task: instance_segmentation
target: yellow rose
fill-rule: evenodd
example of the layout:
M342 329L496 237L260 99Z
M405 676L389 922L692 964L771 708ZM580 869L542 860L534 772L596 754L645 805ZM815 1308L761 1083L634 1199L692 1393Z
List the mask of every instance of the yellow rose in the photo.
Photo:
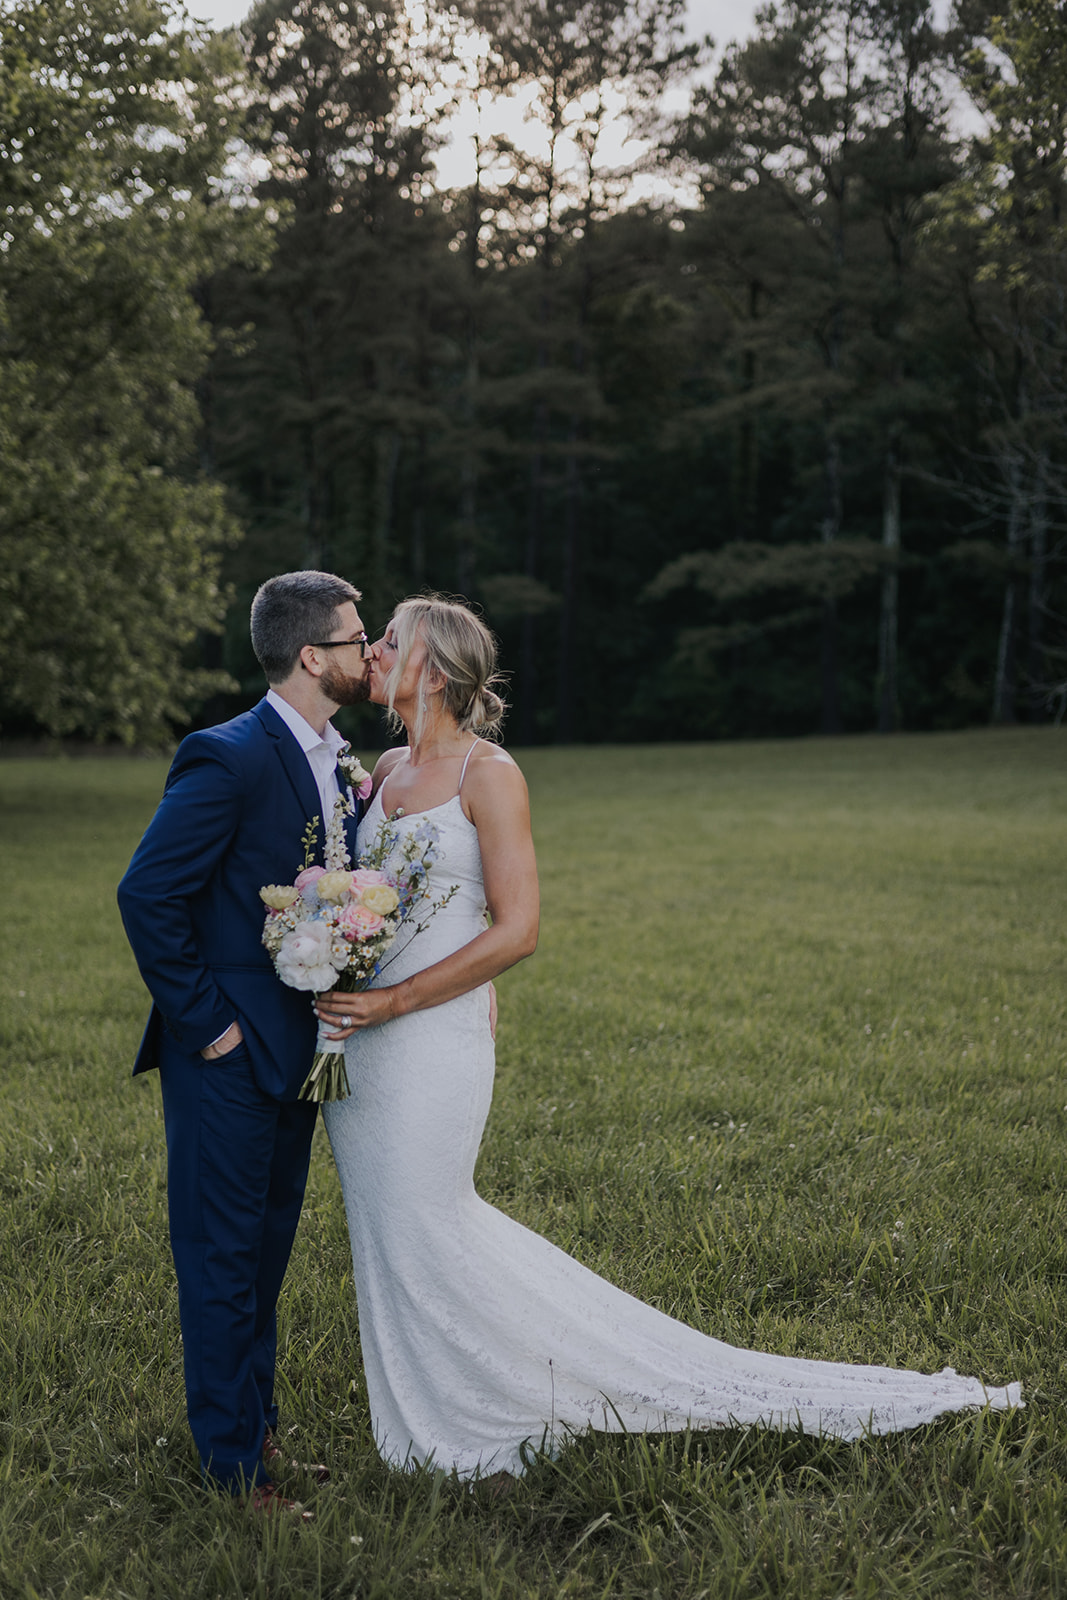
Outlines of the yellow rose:
M261 900L270 908L277 911L282 911L293 905L299 897L299 891L293 886L271 884L263 887L259 891Z
M339 903L343 901L351 889L351 872L338 870L324 873L315 881L315 888L321 901Z
M363 888L360 897L360 903L368 910L380 916L387 916L395 910L399 902L399 897L395 888L387 884L374 884Z

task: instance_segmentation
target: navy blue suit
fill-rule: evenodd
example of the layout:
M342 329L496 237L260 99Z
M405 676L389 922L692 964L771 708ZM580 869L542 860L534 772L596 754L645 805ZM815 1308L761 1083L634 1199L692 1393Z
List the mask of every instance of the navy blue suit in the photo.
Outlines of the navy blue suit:
M303 864L302 837L310 820L318 819L316 860L321 862L325 829L317 787L306 755L266 699L247 714L184 739L168 775L164 795L118 889L125 930L154 1003L133 1072L160 1069L167 1142L170 1233L178 1281L189 1419L205 1473L234 1492L262 1477L261 1452L265 1426L274 1427L275 1306L299 1219L317 1107L296 1099L310 1067L317 1032L310 996L282 985L260 940L265 910L257 892L267 883L290 883ZM237 1020L244 1042L220 1059L205 1061L199 1054ZM349 848L355 857L355 819L349 825Z

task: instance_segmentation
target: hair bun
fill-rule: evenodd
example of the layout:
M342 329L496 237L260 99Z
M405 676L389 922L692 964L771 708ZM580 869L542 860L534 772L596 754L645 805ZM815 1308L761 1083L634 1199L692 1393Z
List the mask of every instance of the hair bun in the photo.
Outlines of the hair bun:
M497 730L503 719L506 709L503 699L486 685L479 688L472 697L469 712L465 719L471 731L475 731L484 736Z

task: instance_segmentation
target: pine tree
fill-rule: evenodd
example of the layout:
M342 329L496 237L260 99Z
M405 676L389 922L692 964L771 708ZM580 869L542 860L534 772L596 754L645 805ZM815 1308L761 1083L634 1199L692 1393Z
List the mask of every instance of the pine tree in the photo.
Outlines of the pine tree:
M618 209L630 175L614 171L603 151L607 135L621 127L637 132L647 125L666 86L692 62L694 51L681 41L682 0L547 0L519 9L491 0L478 0L469 11L490 42L490 79L497 90L525 90L543 142L537 153L498 139L493 149L508 167L503 185L509 201L498 236L519 271L513 275L523 296L529 369L525 454L528 474L521 574L529 601L520 623L520 741L533 741L537 701L537 615L544 605L544 573L558 574L559 630L556 664L554 737L567 742L575 729L574 687L582 563L586 463L604 454L593 434L603 406L589 338L589 318L599 272L612 270L596 242L600 225ZM550 516L561 525L559 551L550 550L547 532Z
M389 4L369 8L342 0L262 0L248 18L243 38L255 90L251 146L270 168L256 185L257 203L278 215L276 255L266 275L232 275L219 286L218 301L227 316L250 325L245 348L219 365L218 382L225 419L220 465L243 496L252 524L248 554L251 579L284 563L334 566L356 572L377 607L384 611L419 545L417 505L407 549L398 532L399 481L405 450L426 461L425 431L435 403L425 390L432 354L431 259L445 244L433 223L428 181L431 142L426 121L412 112L426 60L402 6Z
M994 722L1015 722L1024 685L1030 710L1037 715L1050 693L1061 690L1045 630L1051 620L1049 526L1055 511L1061 521L1067 504L1067 351L1062 314L1067 281L1067 17L1053 0L1012 4L993 20L966 60L966 86L983 113L989 133L976 140L971 170L949 197L945 216L955 231L956 254L968 283L972 323L982 356L976 364L986 397L985 457L990 469L981 496L1005 530L1006 562L991 716Z
M908 340L910 300L920 292L916 253L926 198L954 174L939 76L946 50L923 4L849 0L802 1L762 13L757 37L727 51L714 85L698 102L679 143L698 170L704 205L689 223L694 258L731 317L720 390L693 417L707 428L731 429L735 441L733 529L750 540L757 517L760 419L787 422L798 452L819 451L794 478L799 496L789 518L806 539L753 552L744 594L782 596L764 617L761 628L806 625L813 599L820 610L821 727L825 733L841 730L838 605L881 572L880 726L897 725L896 607L903 441L909 422L934 403L917 380ZM883 557L847 533L847 484L870 474L871 436L881 438ZM781 612L806 547L811 566L808 606ZM657 584L656 593L691 569L675 565ZM704 591L713 592L714 563L700 565Z

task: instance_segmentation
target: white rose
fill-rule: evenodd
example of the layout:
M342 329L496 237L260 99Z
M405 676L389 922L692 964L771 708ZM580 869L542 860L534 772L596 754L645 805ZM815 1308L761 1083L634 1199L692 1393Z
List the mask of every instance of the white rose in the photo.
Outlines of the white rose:
M276 968L279 976L285 984L296 989L320 992L331 989L336 982L337 970L331 960L333 934L328 924L320 920L310 920L286 935L276 955Z

